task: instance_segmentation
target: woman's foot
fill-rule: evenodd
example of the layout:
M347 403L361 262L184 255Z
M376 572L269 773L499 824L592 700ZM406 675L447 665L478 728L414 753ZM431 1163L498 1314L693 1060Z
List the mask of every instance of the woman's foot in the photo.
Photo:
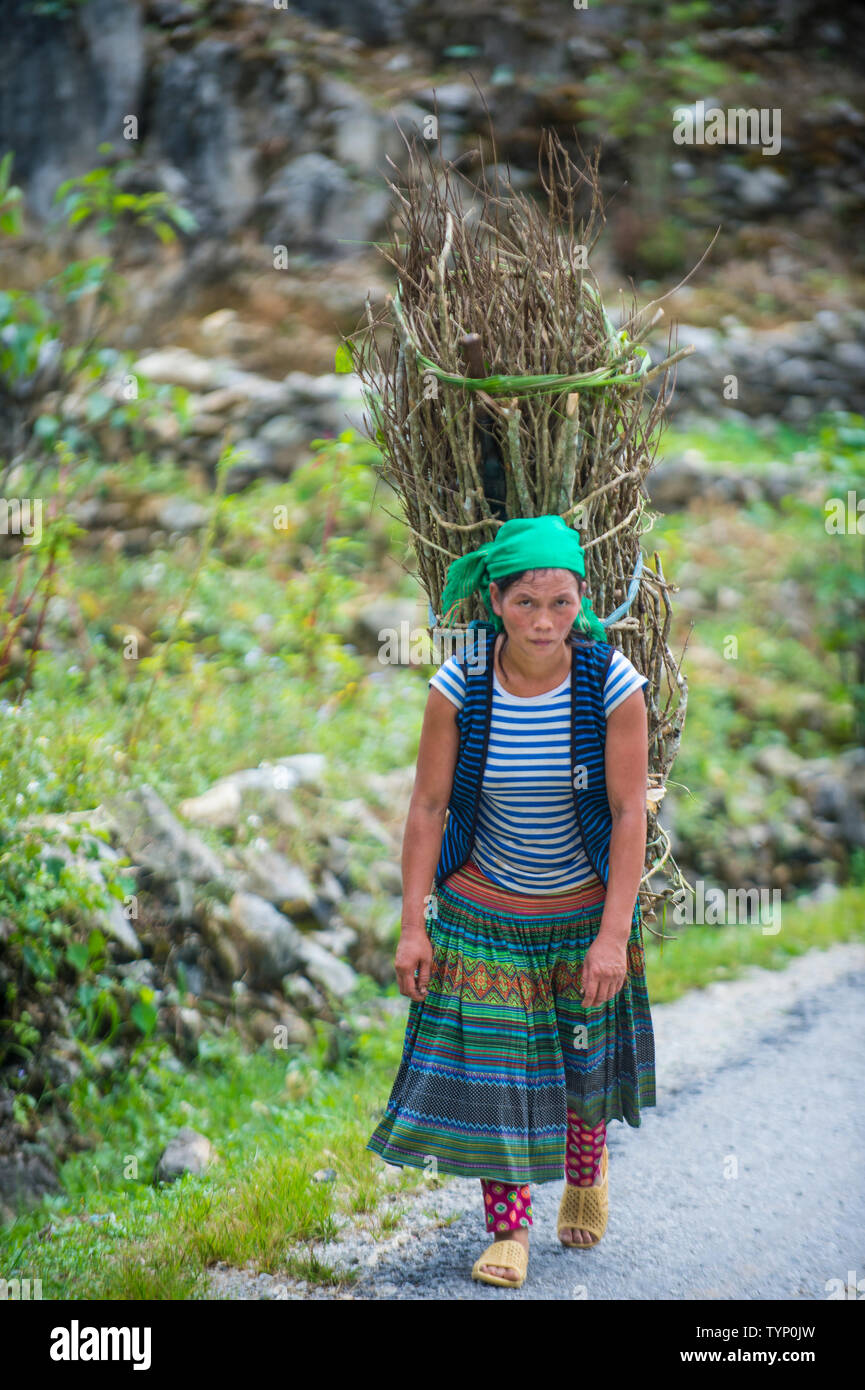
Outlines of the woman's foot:
M529 1247L529 1230L524 1228L505 1231L494 1233L493 1238L497 1242L501 1240L514 1240L521 1244L528 1253ZM513 1281L519 1280L520 1276L519 1271L511 1267L485 1263L479 1266L481 1271Z
M562 1227L559 1238L562 1244L569 1245L591 1245L595 1239L590 1232L580 1228L568 1227ZM593 1186L600 1186L602 1182L600 1168L594 1180Z

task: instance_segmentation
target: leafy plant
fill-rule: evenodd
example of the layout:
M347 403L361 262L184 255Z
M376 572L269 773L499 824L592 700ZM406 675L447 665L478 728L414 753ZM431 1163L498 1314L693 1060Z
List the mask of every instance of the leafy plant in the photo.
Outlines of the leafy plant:
M0 292L0 413L8 433L7 461L0 469L0 490L4 487L12 467L31 456L42 463L29 484L34 490L51 454L45 451L59 438L72 448L93 444L93 427L112 414L115 421L128 421L140 409L137 390L129 397L99 390L117 367L119 356L99 343L112 317L123 304L126 281L118 269L130 238L142 230L153 232L163 244L176 239L177 230L188 233L197 225L194 216L163 192L132 193L123 186L136 161L122 158L61 183L55 192L56 218L53 236L63 267L32 292L10 288ZM11 183L12 151L0 160L0 233L14 237L21 232L21 189ZM112 245L109 253L82 259L75 259L72 233L89 222ZM69 398L76 393L84 397L84 419L77 420ZM99 146L100 153L109 154L114 147L109 142Z
M73 1027L87 1037L95 1034L108 1018L115 1032L119 1016L113 996L114 985L106 973L106 939L100 930L82 927L96 909L106 906L106 895L100 884L69 863L58 842L59 833L41 825L38 831L15 822L8 814L0 831L0 923L3 927L4 949L0 974L0 1068L8 1065L11 1058L31 1059L55 1017L50 1001L58 985L79 982L74 996ZM77 837L71 835L66 843L72 852L80 847ZM26 1066L13 1079L13 1085L26 1074Z

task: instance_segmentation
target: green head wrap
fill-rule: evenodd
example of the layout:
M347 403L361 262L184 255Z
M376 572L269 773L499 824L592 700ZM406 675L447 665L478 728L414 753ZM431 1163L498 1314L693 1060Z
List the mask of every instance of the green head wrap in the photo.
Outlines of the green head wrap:
M510 574L538 568L560 568L573 571L585 578L584 553L577 532L558 515L545 515L539 517L506 521L498 530L495 539L451 563L442 596L443 624L460 602L479 589L485 607L496 630L503 630L502 619L491 609L488 590L489 582ZM606 631L585 595L573 627L590 634L600 641L608 641Z

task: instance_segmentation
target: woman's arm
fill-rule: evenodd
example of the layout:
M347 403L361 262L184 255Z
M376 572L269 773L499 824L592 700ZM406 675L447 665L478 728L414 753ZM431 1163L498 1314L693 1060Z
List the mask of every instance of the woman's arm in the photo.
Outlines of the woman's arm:
M440 852L446 812L451 795L459 745L455 706L438 690L430 688L419 745L415 781L406 821L402 851L403 900L400 944L397 952L396 970L401 992L419 1001L425 992L432 957L431 946L426 931L426 902L432 888ZM421 972L416 983L414 979L415 968Z
M598 935L587 953L584 968L584 1006L593 1008L610 998L624 986L627 972L627 945L645 859L647 826L646 795L648 776L648 725L646 705L642 690L636 690L608 716L605 755L607 795L612 817L607 892Z

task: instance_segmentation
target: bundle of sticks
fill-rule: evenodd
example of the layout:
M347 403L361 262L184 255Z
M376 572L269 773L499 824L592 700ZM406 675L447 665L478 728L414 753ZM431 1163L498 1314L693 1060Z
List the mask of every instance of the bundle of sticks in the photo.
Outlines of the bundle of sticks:
M657 813L679 747L687 704L687 682L669 647L672 591L656 551L650 564L644 560L640 537L654 522L643 483L656 454L667 405L668 372L691 348L671 351L654 367L643 341L663 314L658 300L640 310L633 302L620 329L612 325L588 261L604 222L596 154L578 168L555 133L544 135L540 164L541 200L515 191L498 165L471 180L454 162L444 162L410 140L408 165L389 183L395 202L394 240L382 252L396 271L397 289L377 315L367 300L365 330L343 344L364 386L366 429L382 450L381 472L399 498L433 616L438 614L449 561L492 539L505 519L556 513L580 529L592 607L607 624L608 637L647 678L649 731L648 846L640 900L644 917L656 917L661 903L685 885ZM477 599L465 604L464 621L487 616ZM657 377L661 385L655 397L645 388Z

